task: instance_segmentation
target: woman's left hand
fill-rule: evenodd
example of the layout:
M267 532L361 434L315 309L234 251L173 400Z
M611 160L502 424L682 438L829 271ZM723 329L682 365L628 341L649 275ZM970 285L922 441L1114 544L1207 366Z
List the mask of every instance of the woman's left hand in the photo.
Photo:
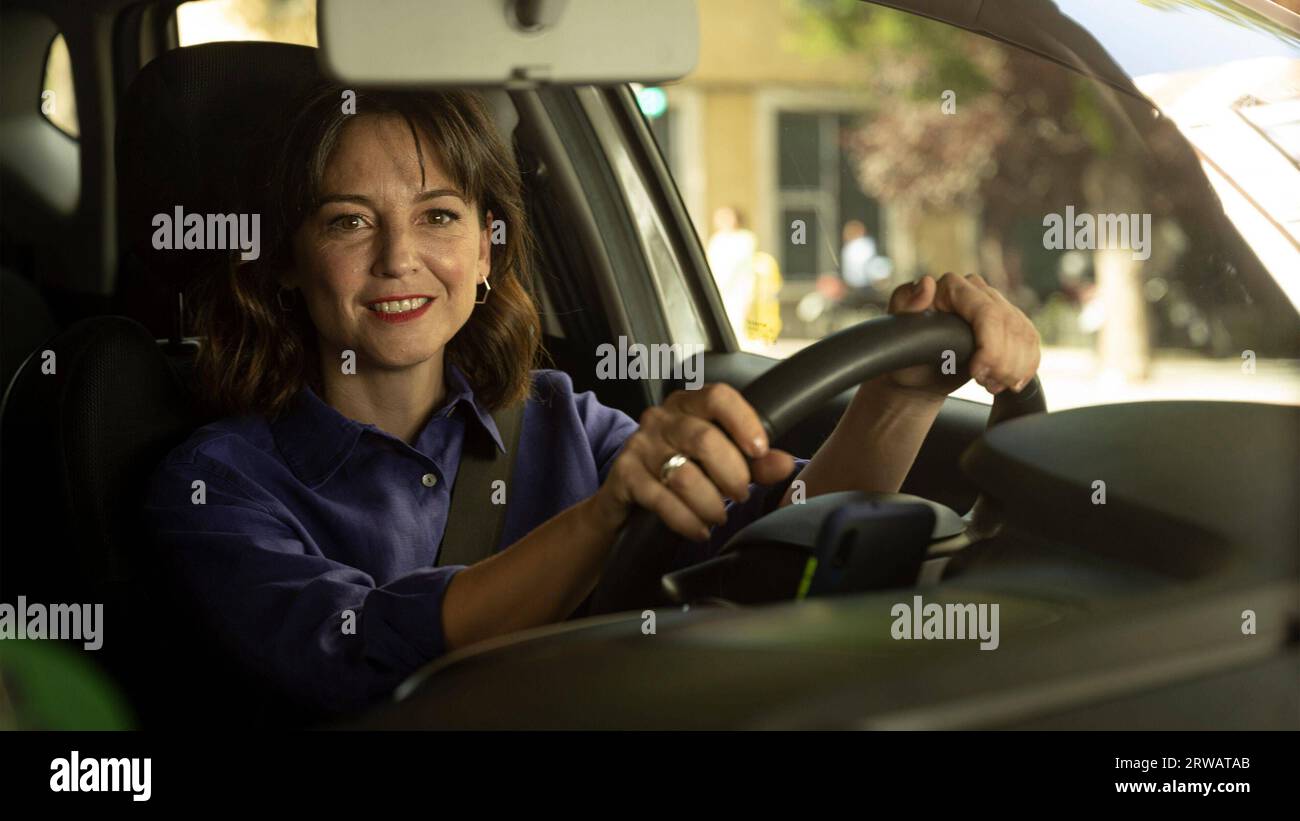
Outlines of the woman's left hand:
M928 275L915 282L899 286L891 295L888 310L891 314L916 313L932 310L954 313L970 323L974 331L975 349L967 367L968 374L993 395L1007 389L1018 392L1032 379L1038 368L1041 356L1039 335L1029 318L977 274L968 274L964 277L948 272L937 283ZM964 384L968 377L961 374L943 374L937 365L920 365L897 370L888 375L887 382L894 387L943 397Z

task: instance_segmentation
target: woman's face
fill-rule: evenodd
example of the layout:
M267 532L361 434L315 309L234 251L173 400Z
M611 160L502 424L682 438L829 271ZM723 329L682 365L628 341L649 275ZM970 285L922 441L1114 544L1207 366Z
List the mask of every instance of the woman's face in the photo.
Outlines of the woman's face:
M347 349L356 352L357 368L405 369L441 357L444 346L467 321L473 308L477 282L488 275L490 267L488 232L479 222L475 205L447 178L433 145L420 135L424 170L423 181L410 127L401 117L363 115L352 119L342 131L324 172L319 210L309 216L294 236L294 268L284 282L300 289L327 358Z

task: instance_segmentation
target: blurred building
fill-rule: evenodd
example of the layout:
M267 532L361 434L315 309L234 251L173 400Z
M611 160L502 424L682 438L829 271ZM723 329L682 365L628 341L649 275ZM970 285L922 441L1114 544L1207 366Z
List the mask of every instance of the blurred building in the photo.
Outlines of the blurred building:
M838 271L842 227L852 219L864 222L880 253L892 259L895 279L950 270L977 270L979 224L973 211L928 212L922 217L891 208L864 194L855 178L852 162L841 136L862 117L871 93L862 79L877 68L870 54L817 54L791 38L801 11L797 2L778 0L703 0L699 3L701 52L697 70L681 82L666 86L668 108L650 120L696 225L706 243L710 217L717 208L735 205L748 213L760 248L774 255L785 279L781 302L791 305L812 289L816 275ZM791 239L797 219L806 227L803 244Z

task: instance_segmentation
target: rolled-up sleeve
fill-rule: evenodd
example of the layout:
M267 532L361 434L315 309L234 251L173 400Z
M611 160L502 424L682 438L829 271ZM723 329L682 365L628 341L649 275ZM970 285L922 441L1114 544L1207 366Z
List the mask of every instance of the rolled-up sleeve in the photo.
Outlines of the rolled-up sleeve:
M380 584L366 572L324 557L313 541L287 514L274 512L274 500L258 498L257 489L246 487L219 465L192 461L168 461L154 474L144 515L157 547L220 641L249 666L287 693L308 697L323 711L340 712L358 709L386 695L409 673L445 651L441 605L450 580L463 566L425 567ZM194 482L201 480L202 504Z

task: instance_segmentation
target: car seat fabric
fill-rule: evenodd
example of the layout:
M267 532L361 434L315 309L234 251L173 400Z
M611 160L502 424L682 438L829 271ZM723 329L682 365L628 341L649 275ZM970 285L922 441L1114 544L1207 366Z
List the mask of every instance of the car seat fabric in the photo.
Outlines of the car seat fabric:
M220 269L229 259L225 250L170 250L153 248L154 216L182 207L186 214L250 214L262 211L259 184L265 181L278 125L284 122L294 102L320 80L314 48L277 43L223 42L172 50L143 67L131 85L121 105L116 144L120 230L124 252L119 291L121 311L143 322L157 337L176 336L177 292L186 292L203 273Z

